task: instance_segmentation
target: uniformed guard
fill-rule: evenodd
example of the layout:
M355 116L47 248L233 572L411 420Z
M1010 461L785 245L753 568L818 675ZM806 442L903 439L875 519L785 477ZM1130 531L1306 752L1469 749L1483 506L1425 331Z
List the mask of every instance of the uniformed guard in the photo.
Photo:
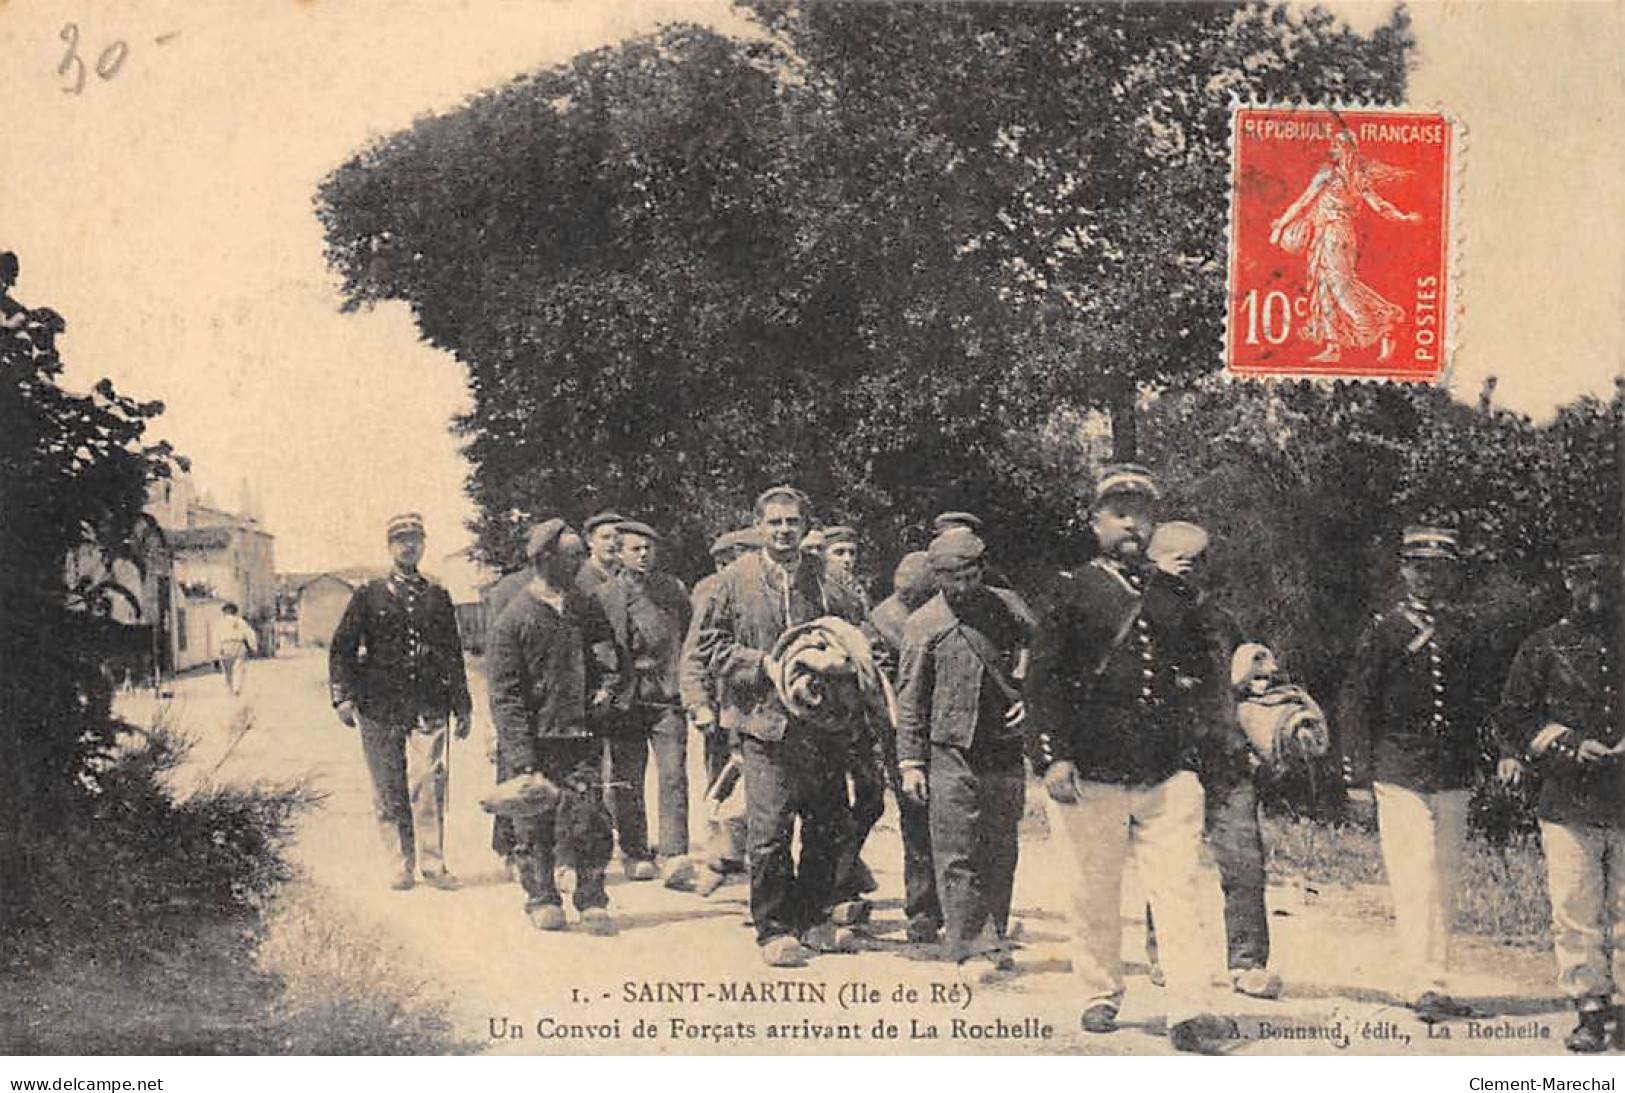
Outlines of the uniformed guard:
M897 750L904 798L928 808L930 836L946 930L946 956L960 962L985 951L1001 970L1015 965L1005 944L1018 852L1018 826L1023 811L1025 778L1021 726L1026 714L1017 667L1031 637L1033 621L1013 593L986 587L980 578L984 543L966 528L955 528L934 538L927 553L940 591L906 621L899 674ZM989 926L994 936L990 948L982 937Z
M655 568L658 533L646 523L628 520L619 523L621 574L598 585L595 593L613 630L623 671L614 698L615 713L609 734L612 813L620 843L623 870L629 880L644 881L656 878L655 850L650 846L644 786L650 751L654 754L658 790L659 852L669 869L667 880L685 883L688 849L687 724L682 712L678 676L683 642L689 626L691 606L688 593L678 579Z
M1201 708L1200 665L1180 662L1181 651L1202 647L1189 615L1161 618L1145 600L1145 551L1161 489L1143 465L1115 464L1103 468L1095 487L1092 521L1100 555L1074 573L1062 573L1035 645L1029 685L1030 756L1051 801L1049 812L1077 866L1072 904L1075 935L1073 970L1086 1005L1080 1023L1088 1033L1111 1033L1126 990L1122 960L1121 885L1125 866L1132 848L1156 922L1166 988L1169 1040L1179 1050L1203 1050L1235 1034L1234 1023L1211 1012L1211 984L1222 972L1216 915L1221 900L1212 871L1201 867L1204 792L1189 760L1190 745L1209 713Z
M386 530L394 567L387 578L368 581L356 590L334 633L329 658L331 697L340 720L359 730L373 786L375 811L385 842L398 857L399 870L391 887L411 889L419 866L425 883L440 888L457 887L444 859L444 812L447 787L447 723L454 716L458 739L468 736L471 704L453 603L447 591L418 572L425 541L423 520L417 513L405 513L389 520Z
M1465 841L1468 805L1479 748L1479 730L1493 710L1492 687L1474 669L1484 637L1458 601L1461 583L1459 535L1454 528L1420 523L1404 528L1398 550L1404 593L1398 605L1377 615L1358 639L1339 706L1345 774L1350 786L1372 786L1384 863L1394 904L1403 967L1411 980L1403 989L1419 1018L1430 1023L1471 1012L1450 996L1447 982L1454 902Z
M1606 1049L1610 1023L1616 1045L1625 1048L1625 1016L1611 959L1625 941L1625 797L1625 739L1620 722L1620 574L1617 547L1607 538L1591 538L1568 543L1561 560L1571 608L1562 619L1525 640L1506 682L1497 724L1503 750L1499 776L1508 783L1520 782L1527 763L1542 773L1537 811L1546 862L1559 984L1577 1007L1580 1022L1565 1041L1570 1050L1589 1053Z

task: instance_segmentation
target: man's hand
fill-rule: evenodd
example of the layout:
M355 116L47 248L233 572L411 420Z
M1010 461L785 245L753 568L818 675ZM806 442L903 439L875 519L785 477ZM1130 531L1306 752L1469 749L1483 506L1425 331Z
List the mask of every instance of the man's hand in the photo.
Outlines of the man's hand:
M1012 729L1020 727L1024 723L1027 713L1024 700L1017 700L1005 711L1005 726Z
M455 723L454 734L457 739L464 739L469 736L471 729L471 713L466 711L455 713Z
M1043 784L1051 799L1061 803L1076 803L1078 799L1075 782L1075 768L1072 762L1065 760L1060 760L1051 764L1044 773Z
M1615 757L1618 753L1607 745L1597 740L1588 738L1582 741L1576 752L1579 763L1588 764L1602 761Z
M1497 778L1503 785L1515 787L1521 784L1524 774L1524 765L1519 759L1512 757L1500 759L1497 768Z
M902 794L917 804L923 805L927 803L928 795L927 774L924 769L912 766L907 766L900 769Z
M697 730L703 733L709 732L716 727L716 713L710 706L702 705L688 710L689 723Z
M357 723L354 703L348 700L338 704L335 708L335 712L344 725L354 728Z
M608 705L612 700L612 694L608 687L600 687L592 696L589 704L591 709L597 709Z

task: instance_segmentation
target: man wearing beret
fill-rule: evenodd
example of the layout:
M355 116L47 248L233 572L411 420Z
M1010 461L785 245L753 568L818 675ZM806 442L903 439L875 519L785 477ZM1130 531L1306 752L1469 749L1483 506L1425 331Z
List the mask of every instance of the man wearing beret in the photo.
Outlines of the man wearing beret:
M832 614L860 626L863 607L844 585L830 580L799 551L807 522L807 498L793 487L778 486L761 493L752 509L764 546L741 557L723 571L696 624L697 638L688 654L696 671L702 667L716 680L725 718L741 735L748 820L751 916L765 961L774 967L803 964L808 950L839 951L855 947L855 936L830 922L839 841L846 823L844 776L852 733L804 722L788 713L772 681L771 649L788 628ZM800 819L801 861L792 860L792 835Z
M704 740L706 783L709 792L723 775L731 756L738 752L739 744L733 728L719 721L720 701L715 678L694 653L698 640L697 622L703 615L723 570L743 553L757 546L755 530L748 528L723 533L714 540L709 550L715 570L697 581L691 595L691 621L681 655L679 677L680 696L690 723ZM692 888L701 895L709 895L721 886L728 874L744 872L747 840L745 819L743 815L710 824L706 850L697 866Z
M331 698L339 719L346 725L358 727L373 786L375 812L383 838L399 866L391 886L402 891L413 886L420 866L424 883L441 888L457 887L444 858L444 812L447 787L447 721L455 717L457 738L467 737L470 727L471 702L453 604L447 591L418 572L425 541L423 519L415 512L392 517L385 530L394 567L387 578L368 581L355 591L334 633L329 652Z
M589 595L593 594L600 585L616 577L620 573L621 525L627 518L613 511L605 510L590 516L584 525L588 555L575 577L578 590Z
M936 941L944 919L937 891L928 806L903 793L894 735L884 734L886 774L897 801L904 856L905 911L908 921L908 939L916 944ZM907 553L895 569L892 594L869 613L869 632L878 663L900 685L897 672L907 620L937 593L926 550Z
M1499 774L1504 782L1520 782L1527 762L1542 774L1537 812L1546 862L1559 983L1578 1008L1579 1024L1565 1040L1570 1051L1593 1053L1607 1048L1610 1024L1615 1045L1625 1047L1625 1018L1612 960L1625 941L1625 737L1622 733L1619 701L1620 573L1617 549L1611 540L1593 537L1568 544L1561 564L1571 603L1566 616L1524 641L1506 682L1497 722L1503 753Z
M601 748L595 728L611 701L616 679L605 675L593 647L611 638L609 625L597 601L574 585L585 550L579 537L561 519L549 519L532 530L526 546L533 573L530 583L512 599L492 630L488 655L490 703L509 777L539 773L558 789L557 795L537 810L514 818L515 857L526 898L526 912L535 928L551 931L564 928L566 920L554 872L561 856L569 857L577 874L573 902L589 932L613 934L604 879L614 840L600 785Z
M1016 596L981 583L982 541L970 530L957 527L934 538L927 553L939 590L904 626L899 677L897 750L904 798L928 809L930 837L945 923L947 956L960 962L974 955L987 925L1001 944L1006 934L1018 851L1018 827L1025 799L1021 725L1026 713L1016 666L1031 637L1032 621ZM1013 968L1013 959L999 946L990 952L998 968Z
M1235 1033L1233 1023L1210 1012L1211 983L1222 971L1216 916L1220 900L1213 874L1201 866L1204 788L1190 767L1189 751L1211 711L1202 708L1201 665L1186 663L1203 644L1188 615L1163 617L1146 600L1144 555L1161 489L1143 466L1117 463L1103 468L1095 488L1092 523L1100 554L1077 572L1061 574L1048 617L1035 644L1030 679L1030 756L1052 803L1050 814L1076 859L1073 969L1086 1002L1081 1022L1086 1032L1113 1032L1125 989L1122 961L1121 885L1125 864L1132 849L1156 922L1166 990L1170 1041L1179 1050L1203 1050Z
M1471 1012L1449 996L1447 982L1454 904L1466 834L1467 812L1479 749L1479 730L1494 712L1494 697L1477 669L1486 637L1458 601L1461 581L1459 537L1455 529L1434 523L1405 527L1398 549L1403 591L1399 604L1377 615L1358 639L1340 701L1340 727L1346 779L1352 787L1371 786L1404 966L1411 980L1404 988L1418 1017L1430 1023Z
M679 674L682 645L691 619L689 594L678 579L654 568L658 533L644 522L625 520L616 526L621 538L621 574L599 584L595 593L611 626L623 671L614 699L615 714L609 737L613 812L626 877L635 881L652 880L657 875L654 850L649 845L644 785L650 749L654 752L658 790L659 852L671 869L682 870L688 853L687 728L680 701Z

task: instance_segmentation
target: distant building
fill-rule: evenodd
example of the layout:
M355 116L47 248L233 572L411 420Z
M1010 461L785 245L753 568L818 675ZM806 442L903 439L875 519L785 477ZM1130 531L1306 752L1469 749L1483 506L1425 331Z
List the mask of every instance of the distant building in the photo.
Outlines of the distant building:
M242 618L255 629L261 656L274 655L277 645L274 538L255 518L222 509L198 494L189 476L183 475L157 485L148 508L166 528L174 558L174 582L182 594L179 609L182 625L177 627L177 666L180 670L214 660L214 634L225 603L235 604Z
M297 621L296 629L298 645L327 648L357 585L334 573L313 575L300 586L296 599Z
M72 596L87 612L106 620L105 633L113 675L131 683L151 682L176 670L178 617L171 548L168 538L153 515L142 513L129 543L109 551L99 544L81 546L66 562L66 582Z

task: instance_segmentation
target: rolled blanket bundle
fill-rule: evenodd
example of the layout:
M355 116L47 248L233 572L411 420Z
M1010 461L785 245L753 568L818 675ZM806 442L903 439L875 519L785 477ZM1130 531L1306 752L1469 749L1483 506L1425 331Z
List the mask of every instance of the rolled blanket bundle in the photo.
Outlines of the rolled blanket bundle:
M836 616L825 616L785 630L764 662L764 669L785 709L795 718L835 729L851 723L853 718L867 714L874 721L896 729L896 698L889 681L877 668L872 647L861 629Z
M1260 695L1246 697L1238 703L1237 714L1239 723L1255 752L1267 763L1277 768L1326 755L1330 745L1329 732L1323 712L1313 698L1299 686L1277 685Z

